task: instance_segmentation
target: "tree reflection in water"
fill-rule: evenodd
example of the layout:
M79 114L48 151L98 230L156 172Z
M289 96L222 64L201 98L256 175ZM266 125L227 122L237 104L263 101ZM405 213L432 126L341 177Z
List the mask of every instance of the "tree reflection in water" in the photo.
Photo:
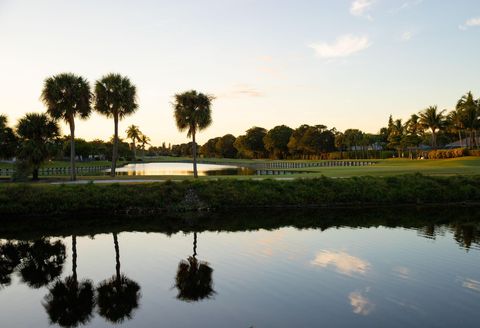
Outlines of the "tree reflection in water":
M177 299L188 302L194 302L209 298L214 294L212 274L213 270L207 262L200 261L196 259L197 251L196 253L197 243L197 234L195 231L194 233L193 256L190 256L187 260L183 260L179 263L176 275L175 286L178 290Z
M16 267L20 264L20 255L17 247L18 246L8 241L7 243L0 245L0 288L10 285L11 281L11 274L15 271Z
M77 276L77 261L76 236L72 236L72 275L65 278L64 281L57 280L49 290L49 294L45 296L45 303L43 304L49 316L51 322L59 325L63 327L75 327L81 324L85 324L91 320L94 304L94 290L92 282L86 279L79 282Z
M138 302L140 297L140 286L135 281L131 280L121 273L120 268L120 259L118 239L117 234L113 233L114 244L116 256L116 274L109 279L105 280L98 285L97 290L97 297L98 311L100 315L113 323L120 323L127 319L131 319L133 310L139 306Z
M21 260L19 267L19 273L22 280L24 282L29 286L36 289L46 286L61 274L63 269L63 265L66 257L66 252L64 244L61 241L51 242L47 239L43 239L32 242L25 242L18 245L18 249L20 254Z

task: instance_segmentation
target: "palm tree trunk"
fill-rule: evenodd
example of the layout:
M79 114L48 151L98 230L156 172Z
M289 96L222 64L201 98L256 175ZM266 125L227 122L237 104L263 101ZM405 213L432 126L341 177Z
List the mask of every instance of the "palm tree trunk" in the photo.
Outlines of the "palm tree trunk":
M136 163L136 145L135 138L132 139L133 143L133 155L134 163Z
M110 176L115 177L116 173L115 174L116 169L116 165L118 150L118 114L114 114L114 135L113 152L112 157L111 172Z
M77 281L77 261L76 236L74 235L72 235L72 267L73 277L74 281Z
M39 168L37 167L36 166L33 170L32 176L32 180L34 181L38 181L39 179Z
M76 173L75 156L76 158L75 149L75 126L74 119L72 116L69 123L70 127L70 170L71 168L70 178L71 182L76 180Z
M198 233L194 232L194 236L193 251L193 257L195 258L197 254L197 234Z
M193 162L194 178L198 178L197 165L197 149L195 132L193 132L192 135L193 144L192 148L193 154Z
M436 134L432 129L432 148L435 149L437 148L436 143Z
M119 248L118 237L116 233L113 233L114 244L116 259L116 276L117 280L120 280L120 257Z
M460 149L461 148L463 148L463 143L461 134L461 130L458 130L459 140Z

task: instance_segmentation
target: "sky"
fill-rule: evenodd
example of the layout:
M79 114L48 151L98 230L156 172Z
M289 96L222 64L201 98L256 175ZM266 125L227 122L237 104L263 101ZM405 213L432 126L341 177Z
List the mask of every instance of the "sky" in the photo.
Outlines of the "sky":
M354 127L373 134L386 124L389 115L404 119L432 104L442 109L452 109L460 96L470 90L480 97L480 5L478 0L188 0L128 1L0 0L0 113L8 115L11 124L26 113L46 111L39 97L46 77L65 72L72 72L85 77L92 84L103 75L113 72L128 76L137 87L139 110L119 123L122 137L128 125L134 124L156 144L187 142L186 133L177 130L173 116L172 102L174 94L193 89L216 96L212 109L213 124L197 136L199 143L229 133L239 135L252 126L260 126L268 129L283 123L294 128L302 124L322 124L342 130ZM113 121L94 113L89 120L76 122L76 136L91 140L97 138L108 139L113 133ZM63 133L69 134L66 124L62 124Z

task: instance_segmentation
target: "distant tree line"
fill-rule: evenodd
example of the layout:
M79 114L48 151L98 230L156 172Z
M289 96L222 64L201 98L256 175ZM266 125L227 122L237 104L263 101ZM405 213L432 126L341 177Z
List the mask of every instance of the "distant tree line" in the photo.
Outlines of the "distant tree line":
M0 159L17 158L18 171L32 172L34 177L38 177L38 169L45 160L70 157L73 172L75 165L75 159L103 159L112 161L112 174L115 174L116 160L121 159L136 161L148 156L190 156L198 154L204 157L260 159L345 159L350 158L419 157L423 150L443 148L450 144L451 148L479 149L480 144L478 134L480 127L480 99L476 99L470 91L457 100L456 108L449 112L432 106L412 115L405 121L390 116L386 126L381 128L377 134L366 133L358 129L348 129L342 132L324 125L302 125L296 128L280 125L269 130L254 126L238 137L230 134L210 139L201 146L196 143L195 134L211 124L210 108L213 97L192 90L175 96L174 111L177 127L192 138L192 142L174 145L164 143L160 146L150 145L150 138L143 134L138 126L132 125L125 131L130 144L119 137L118 121L137 110L136 89L127 77L116 74L109 74L96 81L93 94L86 79L70 73L64 73L46 79L41 97L47 108L46 114L29 113L20 119L15 127L10 127L6 115L0 115ZM87 141L75 137L75 118L87 119L93 109L114 120L114 135L110 141L95 140ZM59 135L58 120L64 120L70 127L70 136L63 137ZM140 151L141 158L137 156Z

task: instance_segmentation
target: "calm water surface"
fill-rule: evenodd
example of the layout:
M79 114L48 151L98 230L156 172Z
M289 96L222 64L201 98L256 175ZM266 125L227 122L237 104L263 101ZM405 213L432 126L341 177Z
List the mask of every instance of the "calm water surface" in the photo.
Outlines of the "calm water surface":
M122 175L137 176L160 175L193 175L193 163L137 163L135 164L129 164L116 169L116 172ZM203 176L208 175L250 175L255 174L255 170L235 166L211 164L197 164L198 174ZM106 172L110 172L109 168Z
M316 222L322 218L308 216L302 227L275 225L277 214L267 219L264 230L261 223L247 224L255 221L255 214L249 214L232 228L204 229L195 228L195 219L185 221L199 232L152 232L151 228L140 227L122 228L113 232L107 228L69 235L67 227L40 238L13 238L12 233L0 237L0 327L47 327L59 324L110 328L114 324L127 327L297 327L341 326L376 327L477 327L480 320L480 231L478 222L444 222L440 224L422 225L422 219L396 221L391 216L386 223L347 224L344 220L339 226ZM278 216L278 221L289 220ZM228 224L230 218L222 217Z

